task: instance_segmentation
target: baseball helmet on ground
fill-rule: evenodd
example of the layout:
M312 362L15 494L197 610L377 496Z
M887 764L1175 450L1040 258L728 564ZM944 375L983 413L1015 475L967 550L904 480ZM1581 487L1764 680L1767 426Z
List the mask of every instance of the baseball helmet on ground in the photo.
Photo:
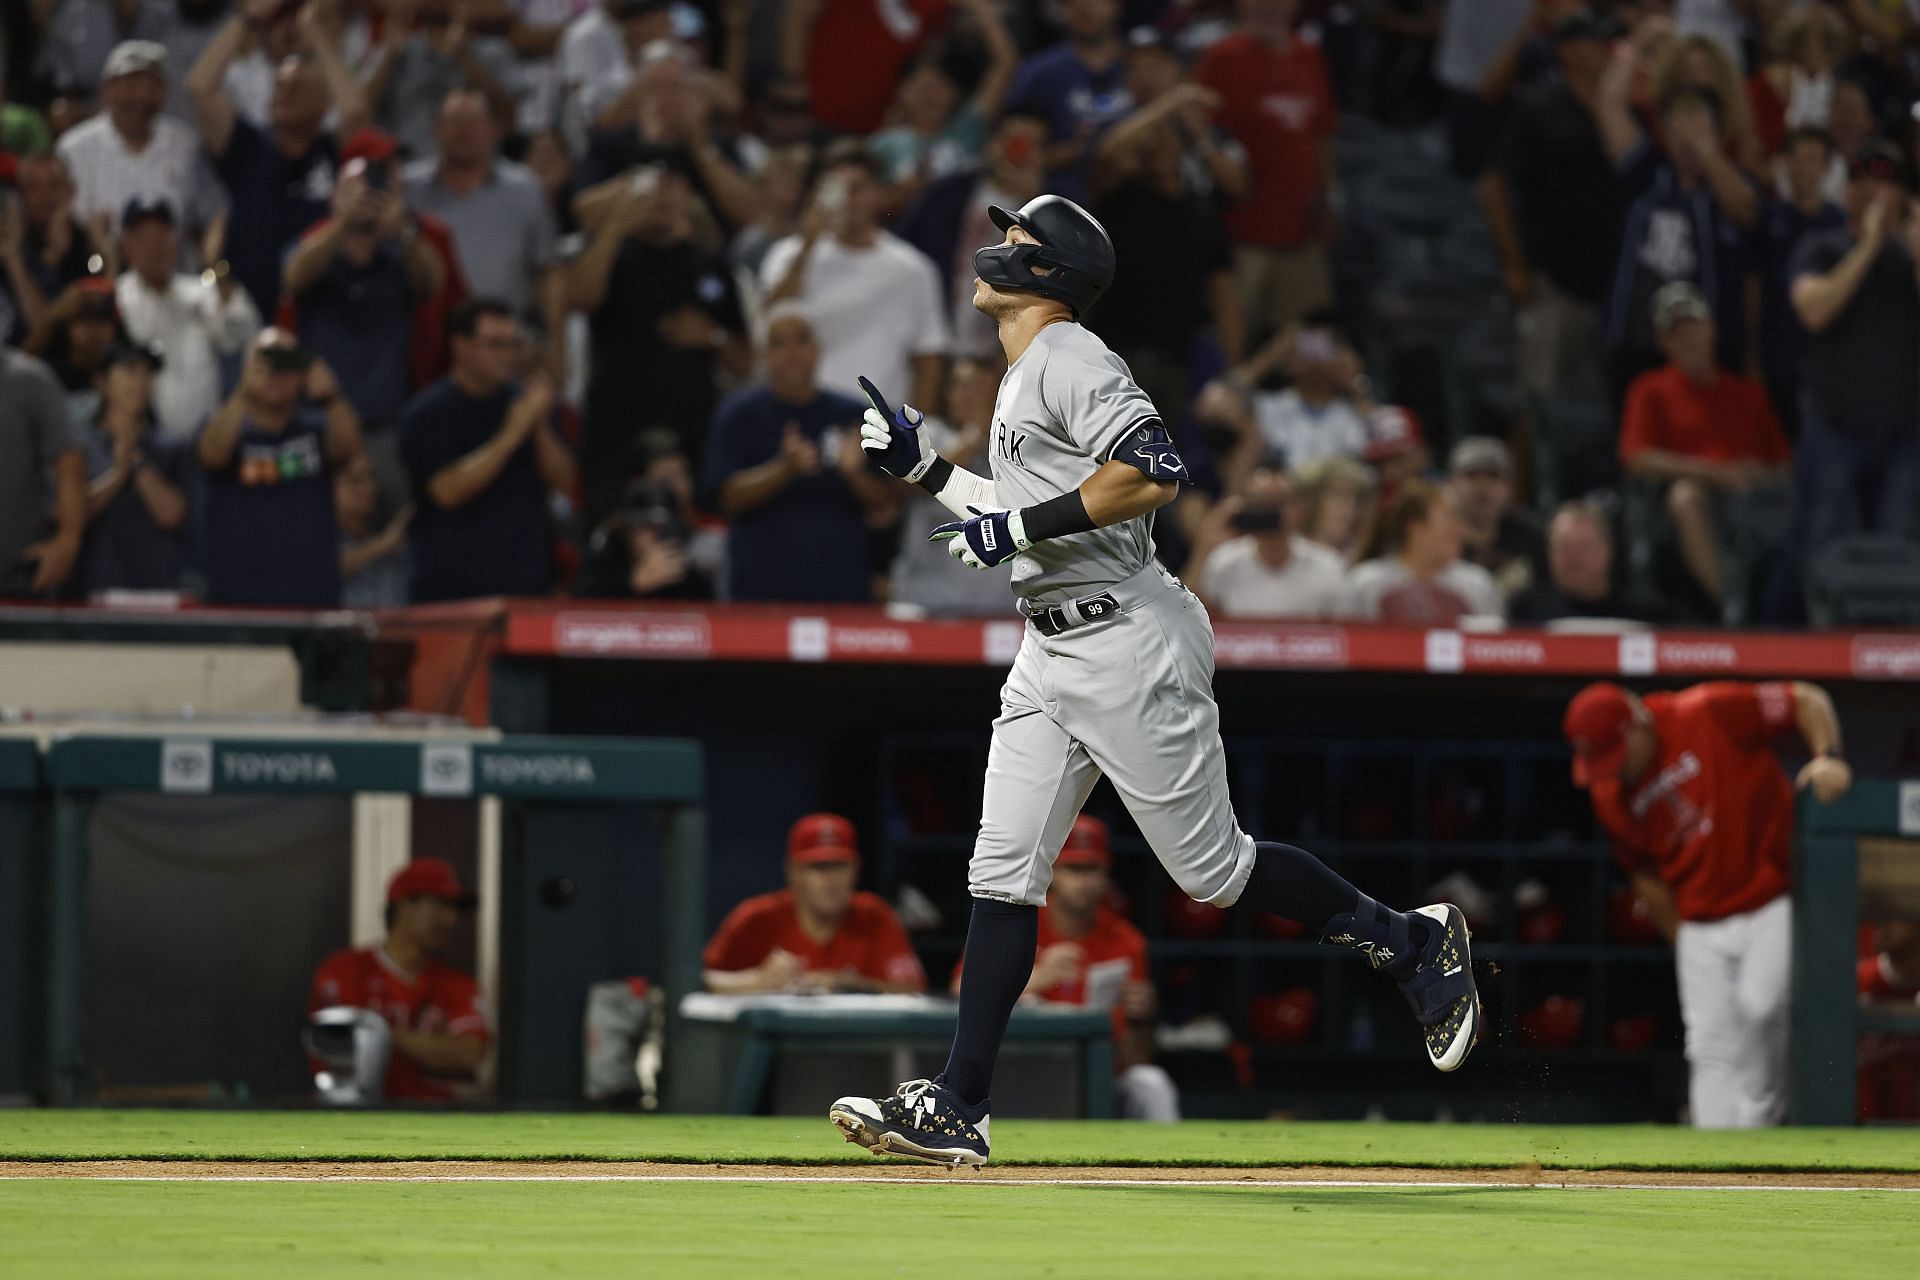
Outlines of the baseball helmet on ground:
M1002 233L1016 224L1040 243L1036 244L995 245L979 249L973 258L978 277L999 289L1028 291L1066 303L1080 320L1113 282L1117 260L1111 241L1101 224L1078 204L1057 195L1041 195L1014 212L998 206L989 206L989 218Z

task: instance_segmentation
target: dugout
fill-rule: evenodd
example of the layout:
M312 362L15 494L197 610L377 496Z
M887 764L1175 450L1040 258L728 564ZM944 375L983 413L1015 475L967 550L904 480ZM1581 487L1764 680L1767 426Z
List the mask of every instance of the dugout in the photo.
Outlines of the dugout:
M31 1047L17 1063L43 1101L297 1101L307 1079L298 1043L313 966L331 949L378 939L386 878L415 853L451 856L480 897L471 941L473 969L495 1012L497 1102L578 1099L582 1016L590 982L645 972L677 991L697 987L701 923L695 914L664 911L666 901L700 901L705 888L701 749L685 741L505 737L485 731L410 731L359 725L78 732L50 738L38 763L42 815L26 856L9 858L7 888L26 875L37 891L15 895L0 934L41 938L0 962L32 967L3 988L39 991L38 1007L15 1015ZM0 786L25 780L26 757L0 753Z
M1920 1006L1864 1005L1856 994L1857 938L1861 924L1895 919L1920 920L1920 780L1859 779L1850 793L1834 805L1801 804L1795 875L1795 996L1793 1008L1794 1120L1804 1124L1840 1125L1853 1124L1858 1113L1859 1049L1863 1036L1893 1036L1920 1043Z

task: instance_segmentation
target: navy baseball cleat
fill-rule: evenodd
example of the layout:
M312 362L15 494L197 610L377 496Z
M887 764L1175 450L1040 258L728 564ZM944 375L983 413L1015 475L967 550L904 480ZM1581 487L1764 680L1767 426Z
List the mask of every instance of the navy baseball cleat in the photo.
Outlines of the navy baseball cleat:
M957 1098L942 1084L923 1079L900 1084L892 1095L877 1099L844 1096L833 1104L828 1117L848 1141L863 1146L876 1156L895 1155L948 1166L983 1165L989 1157L988 1118L984 1113L977 1122L967 1118Z
M1398 983L1423 1027L1427 1051L1433 1066L1448 1073L1463 1064L1479 1036L1481 1009L1473 974L1469 947L1470 935L1460 909L1450 903L1419 907L1414 913L1435 922L1415 969Z

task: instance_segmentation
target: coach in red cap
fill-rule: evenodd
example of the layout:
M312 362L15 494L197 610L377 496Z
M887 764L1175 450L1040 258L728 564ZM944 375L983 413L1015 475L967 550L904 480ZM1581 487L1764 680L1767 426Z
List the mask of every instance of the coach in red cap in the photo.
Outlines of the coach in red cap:
M1803 682L1715 683L1640 698L1614 684L1596 683L1581 691L1568 706L1562 728L1574 752L1573 781L1589 791L1596 815L1615 838L1618 857L1675 942L1693 1121L1699 1127L1750 1127L1780 1123L1786 1109L1788 1002L1791 968L1790 845L1794 819L1793 790L1770 744L1788 726L1797 728L1813 758L1800 771L1797 785L1825 804L1845 794L1851 784L1833 704L1822 688Z
M926 977L906 932L889 905L877 895L855 890L860 861L853 824L839 815L818 812L799 819L789 831L786 865L787 888L748 899L731 912L704 951L705 983L709 991L726 994L790 992L922 993Z
M342 950L328 957L314 975L309 1012L344 1006L379 1012L390 1028L392 1050L383 1094L390 1100L443 1101L456 1097L457 1085L472 1080L485 1055L491 1032L475 979L438 959L457 923L459 910L472 906L475 897L463 888L450 864L436 857L410 860L391 880L387 890L385 939L377 945Z
M1057 858L1047 900L1039 915L1036 961L1023 998L1077 1005L1111 1001L1116 1046L1117 1086L1124 1117L1169 1122L1180 1120L1177 1088L1165 1070L1154 1064L1152 1030L1158 999L1150 979L1146 937L1110 904L1112 863L1109 830L1101 819L1084 814L1077 817ZM957 995L963 965L955 965L951 990Z

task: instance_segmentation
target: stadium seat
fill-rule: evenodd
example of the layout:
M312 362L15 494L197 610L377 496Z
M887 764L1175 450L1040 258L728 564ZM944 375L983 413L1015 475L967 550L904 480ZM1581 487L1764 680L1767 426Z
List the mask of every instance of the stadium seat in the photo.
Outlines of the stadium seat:
M1814 626L1855 626L1920 625L1920 546L1900 539L1873 536L1838 539L1811 554L1806 580L1808 611Z
M1620 474L1616 451L1618 434L1616 418L1596 371L1563 381L1546 394L1529 397L1529 423L1535 460L1536 498L1542 510L1550 510L1561 501L1614 485Z

